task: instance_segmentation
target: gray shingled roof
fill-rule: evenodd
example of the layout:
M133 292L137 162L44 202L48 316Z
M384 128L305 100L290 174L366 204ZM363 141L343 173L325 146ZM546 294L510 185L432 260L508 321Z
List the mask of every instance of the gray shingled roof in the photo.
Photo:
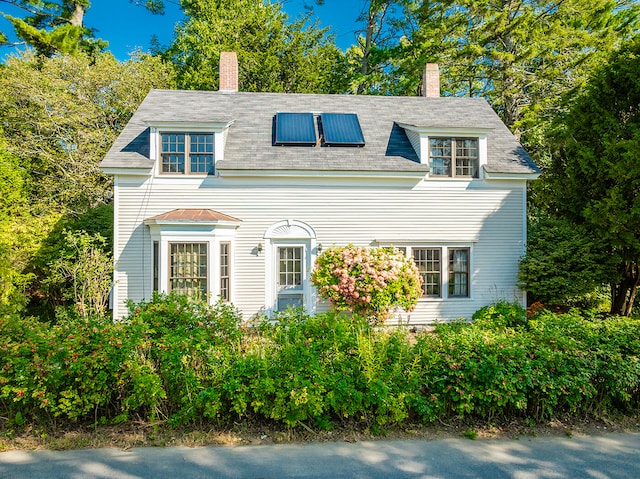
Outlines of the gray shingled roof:
M485 100L476 98L447 98L294 94L152 90L140 106L101 163L104 168L151 168L148 121L213 121L234 120L228 132L224 160L217 163L218 170L321 170L380 172L425 172L426 165L421 164L403 129L397 124L406 124L432 128L492 128L488 136L488 163L485 167L486 171L497 173L535 173L539 171L528 155ZM273 146L273 123L276 112L330 112L357 113L366 142L364 147L337 147Z

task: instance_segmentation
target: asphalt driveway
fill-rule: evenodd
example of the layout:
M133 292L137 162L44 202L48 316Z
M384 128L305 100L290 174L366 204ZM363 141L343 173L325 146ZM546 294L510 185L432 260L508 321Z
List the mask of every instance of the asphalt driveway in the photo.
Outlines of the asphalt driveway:
M640 433L618 434L612 433L600 436L525 438L518 440L484 440L452 439L428 441L415 440L320 443L293 445L210 447L135 448L130 450L108 449L65 451L16 451L0 453L0 479L27 478L67 479L92 478L154 479L169 478L233 478L256 479L305 478L369 478L373 479L416 478L430 479L453 478L571 479L582 478L607 479L640 479Z

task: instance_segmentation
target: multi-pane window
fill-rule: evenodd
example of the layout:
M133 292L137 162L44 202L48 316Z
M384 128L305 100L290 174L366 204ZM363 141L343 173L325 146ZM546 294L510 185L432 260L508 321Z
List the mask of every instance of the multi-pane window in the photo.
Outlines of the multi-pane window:
M437 297L441 296L441 248L412 248L413 259L423 280L422 288L423 292L423 296Z
M302 247L278 247L279 255L278 281L280 287L296 287L302 285Z
M449 260L448 271L449 269L448 294L449 297L469 297L469 281L470 263L469 259L470 255L469 248L449 248L448 252Z
M426 299L447 298L470 298L470 248L444 245L434 246L427 246L423 245L413 246L407 245L394 248L412 259L422 279L422 297Z
M153 245L153 291L158 291L159 289L159 242L154 240Z
M304 248L301 246L288 246L284 247L278 247L277 268L278 295L277 302L277 309L280 311L290 308L302 307L304 303L303 286L303 274Z
M169 289L173 292L198 298L206 298L208 291L207 277L208 269L207 251L208 247L208 243L169 243L170 252L169 265Z
M479 160L478 155L478 138L446 138L434 137L429 139L429 153L430 175L435 176L460 177L478 177Z
M220 242L220 296L223 301L230 301L230 242Z
M161 172L167 174L212 174L214 171L214 135L210 133L161 133Z

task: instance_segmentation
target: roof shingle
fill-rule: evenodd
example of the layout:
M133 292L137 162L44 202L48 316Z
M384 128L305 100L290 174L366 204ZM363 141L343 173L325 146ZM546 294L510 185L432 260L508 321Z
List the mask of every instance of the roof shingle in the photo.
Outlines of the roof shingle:
M383 172L426 172L428 167L420 162L400 123L429 128L491 128L488 138L488 164L484 167L488 171L498 173L535 173L539 171L529 156L486 101L478 98L385 97L375 96L257 93L236 93L193 91L151 90L101 163L102 168L151 168L153 162L149 156L149 131L145 121L188 121L232 118L234 122L229 129L226 143L224 160L217 162L216 168L220 170L320 170ZM357 113L366 142L362 148L331 146L274 146L273 125L276 112L294 112L344 112Z

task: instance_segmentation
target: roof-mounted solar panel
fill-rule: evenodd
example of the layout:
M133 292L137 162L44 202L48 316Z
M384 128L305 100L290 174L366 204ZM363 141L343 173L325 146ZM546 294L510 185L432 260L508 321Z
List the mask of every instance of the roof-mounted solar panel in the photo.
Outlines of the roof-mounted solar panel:
M315 145L317 139L313 113L301 113L279 112L276 114L275 137L275 145Z
M365 142L361 127L356 113L322 113L321 116L325 144L337 146L364 146Z

